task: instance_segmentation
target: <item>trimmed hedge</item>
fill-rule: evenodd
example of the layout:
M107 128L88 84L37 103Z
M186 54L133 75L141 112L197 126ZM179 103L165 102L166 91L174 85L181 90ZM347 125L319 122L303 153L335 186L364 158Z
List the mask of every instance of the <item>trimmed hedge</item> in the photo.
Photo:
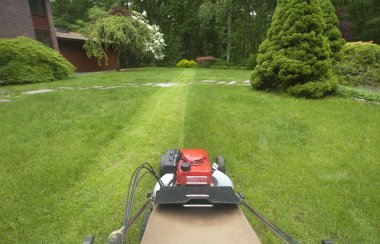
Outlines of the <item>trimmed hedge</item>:
M17 37L19 38L4 39L0 39L0 85L9 84L15 84L37 82L44 82L68 78L75 71L75 67L60 54L56 51L33 39L24 37Z
M176 65L176 67L183 68L190 68L196 65L196 62L192 60L182 59L184 60L180 60Z
M345 44L342 50L343 57L342 57L341 61L335 64L334 69L335 72L338 76L340 84L349 86L366 85L370 85L374 82L380 82L380 45L375 44L371 42L351 42Z

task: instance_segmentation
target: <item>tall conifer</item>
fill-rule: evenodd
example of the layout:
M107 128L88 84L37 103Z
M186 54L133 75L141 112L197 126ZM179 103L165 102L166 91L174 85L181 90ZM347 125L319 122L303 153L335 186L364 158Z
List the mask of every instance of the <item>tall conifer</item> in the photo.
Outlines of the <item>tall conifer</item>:
M258 63L252 75L251 82L252 86L257 89L283 89L296 96L315 97L321 97L331 92L335 89L335 82L332 72L332 61L330 57L330 50L328 39L324 36L323 32L326 26L318 0L279 0L273 17L270 29L268 31L266 40L260 46L257 61Z
M337 61L341 58L341 54L340 52L342 48L345 43L345 41L342 37L342 36L338 27L339 21L336 15L334 7L331 1L332 0L319 0L320 4L326 24L326 26L324 30L324 35L329 39L330 49L330 56L336 61Z

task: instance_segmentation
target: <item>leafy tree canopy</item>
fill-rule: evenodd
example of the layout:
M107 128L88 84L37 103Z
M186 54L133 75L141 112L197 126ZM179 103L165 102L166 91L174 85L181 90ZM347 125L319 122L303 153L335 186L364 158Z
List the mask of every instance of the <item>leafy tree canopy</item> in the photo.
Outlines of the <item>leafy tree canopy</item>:
M165 44L164 42L163 35L160 31L158 26L149 24L145 17L145 13L141 14L136 12L132 12L131 16L125 16L119 13L115 15L109 15L97 18L96 20L88 25L85 31L88 38L85 43L84 47L86 50L89 57L96 57L100 61L104 58L107 62L107 50L111 48L116 52L118 63L118 69L120 64L120 59L127 49L128 48L134 52L150 56L157 60L161 60L164 56L163 52Z
M194 59L200 56L211 55L226 60L228 55L231 64L243 64L252 54L256 54L260 45L264 40L272 19L274 10L277 4L278 0L195 0L189 1L165 0L52 0L52 9L56 27L82 32L86 25L93 20L93 16L102 12L87 11L96 5L96 10L101 10L107 13L112 6L116 4L138 12L146 11L149 22L160 26L162 31L165 35L167 46L164 52L166 57L162 62L173 65L183 58ZM373 41L380 44L380 7L379 0L331 0L335 8L333 10L329 0L320 0L326 23L325 35L329 37L332 55L335 60L337 52L342 43L336 28L336 19L334 15L334 10L339 18L339 28L344 38L348 41Z

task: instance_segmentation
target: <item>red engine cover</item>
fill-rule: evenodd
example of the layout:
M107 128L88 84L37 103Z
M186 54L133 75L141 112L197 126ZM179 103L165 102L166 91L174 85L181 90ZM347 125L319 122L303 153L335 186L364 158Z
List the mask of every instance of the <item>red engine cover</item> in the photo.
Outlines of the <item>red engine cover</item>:
M178 163L177 168L177 184L184 185L211 185L211 180L212 174L210 162L206 151L202 149L181 149L182 156ZM182 169L182 163L190 163L190 168L187 172Z

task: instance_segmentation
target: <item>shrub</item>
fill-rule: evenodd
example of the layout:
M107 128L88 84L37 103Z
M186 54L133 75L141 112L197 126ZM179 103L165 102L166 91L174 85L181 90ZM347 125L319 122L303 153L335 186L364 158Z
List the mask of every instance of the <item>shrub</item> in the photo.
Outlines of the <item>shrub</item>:
M257 57L257 54L252 54L254 55L249 55L251 56L247 59L246 64L246 69L251 70L252 70L256 67L257 63L256 61Z
M232 67L230 62L229 64L226 60L218 58L209 68L218 69L231 69Z
M342 97L349 98L363 99L368 101L379 102L380 104L380 92L370 91L353 87L349 87L340 85L338 85L336 93L337 95Z
M7 39L0 39L0 84L11 84L35 82L44 82L68 78L75 70L74 66L57 52L41 43L30 38L22 37Z
M310 81L310 82L303 84L298 84L294 86L288 88L288 93L293 96L303 97L310 98L319 98L324 96L330 94L334 93L336 89L336 82L319 82L321 81L316 82Z
M192 60L182 59L184 60L180 60L176 65L176 67L183 68L190 68L196 65L196 62L193 60Z
M350 43L346 43L342 50L343 57L339 63L335 64L334 69L339 79L340 84L344 85L353 86L368 84L370 85L374 82L380 82L380 45L375 44L370 42L354 42Z
M196 60L197 66L201 68L210 68L210 66L211 66L218 60L215 57L211 56L206 56L204 57L198 57Z
M331 92L329 87L334 88L334 84L325 84L333 80L332 67L332 61L330 57L330 50L328 40L323 34L325 23L322 12L318 0L279 0L274 14L272 20L271 26L268 31L266 40L260 45L257 60L257 64L251 78L251 84L256 89L284 89L295 95L304 95L310 97L320 97L326 95ZM319 82L325 83L320 85L316 85ZM313 82L309 85L305 85L309 82ZM288 89L294 86L296 86L292 89Z

